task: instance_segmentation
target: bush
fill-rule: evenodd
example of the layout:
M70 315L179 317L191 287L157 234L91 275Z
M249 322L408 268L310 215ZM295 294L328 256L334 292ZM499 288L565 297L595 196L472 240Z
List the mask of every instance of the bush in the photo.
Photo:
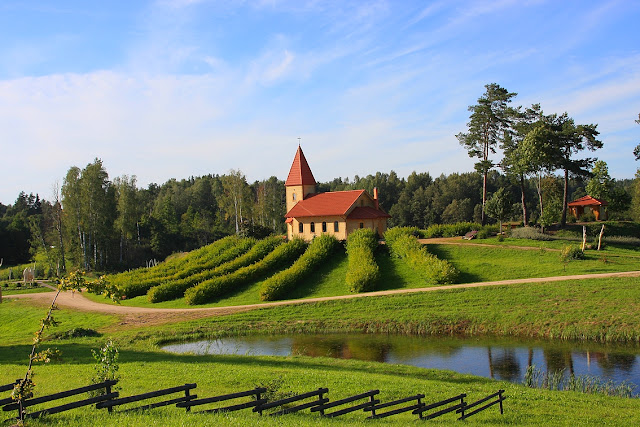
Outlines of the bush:
M328 235L322 235L315 238L303 255L289 268L278 273L264 281L261 286L260 295L261 300L266 301L281 299L298 283L306 276L311 273L337 249L338 245L338 241L334 236Z
M232 290L266 275L270 272L281 268L288 265L301 255L307 246L303 240L299 239L293 239L287 243L279 246L268 255L261 260L248 266L241 268L233 273L211 279L203 282L194 287L188 289L184 294L186 303L190 305L204 304L213 301Z
M511 233L511 237L519 239L526 239L542 241L550 241L554 239L550 236L542 233L538 228L532 227L523 227L514 229Z
M461 222L463 223L449 224L435 224L430 226L425 230L421 230L420 233L422 238L451 237L462 236L473 230L479 230L482 224L470 222Z
M205 280L233 272L240 268L251 264L265 257L283 242L282 238L274 236L262 240L255 244L249 251L244 254L218 266L214 269L176 281L164 283L149 290L147 294L149 301L154 303L176 299L183 297L186 290Z
M398 238L405 236L417 236L419 231L416 227L396 227L389 229L385 232L384 237L385 241L387 245L393 245L393 242Z
M414 270L421 274L428 284L446 284L453 283L457 277L458 273L454 267L447 261L438 259L435 255L428 253L425 247L419 243L416 237L411 235L405 231L396 231L391 235L391 239L385 234L386 241L392 256L402 259Z
M374 289L380 275L378 266L375 261L374 252L378 245L378 240L375 233L369 229L359 229L349 235L347 241L348 268L346 276L346 282L350 291L355 293L370 291Z
M573 260L581 260L585 258L584 252L582 250L580 246L576 246L568 245L563 248L561 252L561 259L566 262Z
M149 269L154 271L150 273L140 273L135 275L127 274L124 278L116 276L112 278L112 283L117 284L127 298L143 295L150 289L170 280L177 280L193 274L206 268L210 269L237 257L248 250L255 243L254 239L247 238L242 239L232 235L205 247L205 251L199 249L194 253L173 261L171 267L163 263ZM121 284L123 280L127 280L125 284ZM179 267L175 264L179 261Z

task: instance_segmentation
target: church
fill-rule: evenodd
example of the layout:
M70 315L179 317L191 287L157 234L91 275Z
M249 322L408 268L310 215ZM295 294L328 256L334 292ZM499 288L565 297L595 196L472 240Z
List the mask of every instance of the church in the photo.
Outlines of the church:
M316 193L316 182L302 150L299 146L285 184L286 190L286 212L287 235L289 239L297 237L310 241L316 236L323 234L333 235L340 240L346 240L349 234L358 228L368 228L373 230L381 237L387 229L387 219L391 217L379 207L378 192L375 187L372 196L364 190L357 190Z

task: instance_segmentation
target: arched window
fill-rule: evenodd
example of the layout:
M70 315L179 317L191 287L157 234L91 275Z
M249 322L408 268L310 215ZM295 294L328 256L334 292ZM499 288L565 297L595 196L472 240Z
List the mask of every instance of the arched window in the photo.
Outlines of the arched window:
M362 223L359 223L359 228L362 228L360 229L364 228L364 223L360 222Z
M301 235L304 231L304 224L301 222L299 222L299 232Z
M312 222L310 224L310 229L311 233L315 233L315 224L316 223Z
M297 196L295 192L293 193L292 194L292 200L295 201Z
M339 223L340 222L336 221L334 223L334 232L339 232Z
M322 222L322 232L325 233L327 232L327 224L326 222Z

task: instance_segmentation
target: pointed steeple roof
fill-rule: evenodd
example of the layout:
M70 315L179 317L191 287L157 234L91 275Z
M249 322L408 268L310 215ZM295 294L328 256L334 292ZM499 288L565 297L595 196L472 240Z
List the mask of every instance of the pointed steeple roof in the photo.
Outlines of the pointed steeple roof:
M284 186L307 185L317 185L309 166L300 146L299 146L292 165L287 179Z

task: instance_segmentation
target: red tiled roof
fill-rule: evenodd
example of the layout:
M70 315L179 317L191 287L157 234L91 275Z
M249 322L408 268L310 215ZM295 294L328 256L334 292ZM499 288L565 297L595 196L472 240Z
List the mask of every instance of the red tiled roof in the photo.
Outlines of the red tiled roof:
M349 191L345 191L331 192L312 194L300 201L284 216L288 218L299 217L322 216L338 216L345 215L351 207L364 192L364 190L353 190Z
M385 212L381 210L372 207L366 206L364 207L358 207L354 208L352 212L348 215L347 219L367 219L386 218L390 218L391 216Z
M287 179L284 186L305 185L317 185L309 166L300 146L299 146L297 151Z
M608 202L604 200L598 199L588 195L568 203L568 206L572 207L575 206L607 206Z

